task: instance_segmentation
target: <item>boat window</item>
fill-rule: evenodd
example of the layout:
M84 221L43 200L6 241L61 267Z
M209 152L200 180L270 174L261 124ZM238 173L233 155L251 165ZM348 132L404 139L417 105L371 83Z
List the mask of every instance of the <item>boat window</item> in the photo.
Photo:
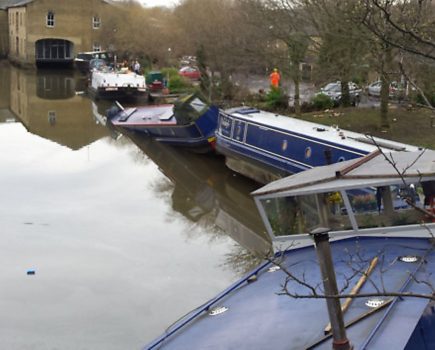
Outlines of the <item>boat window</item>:
M400 185L372 187L353 190L348 190L347 192L357 224L360 229L365 228L396 226L415 224L430 221L421 209L425 207L425 190L423 184L413 184L408 186Z
M327 227L334 231L351 229L351 224L344 208L342 197L338 191L318 194L289 197L282 197L262 200L261 203L268 219L272 232L276 236L283 236L308 233L318 227Z
M176 118L178 124L184 125L188 124L198 119L205 111L207 107L207 104L197 97L195 96L192 100L192 96L187 96L187 97L178 101L174 104L174 114Z
M195 98L190 104L194 110L198 112L199 114L202 110L203 111L206 106L206 104L198 98Z

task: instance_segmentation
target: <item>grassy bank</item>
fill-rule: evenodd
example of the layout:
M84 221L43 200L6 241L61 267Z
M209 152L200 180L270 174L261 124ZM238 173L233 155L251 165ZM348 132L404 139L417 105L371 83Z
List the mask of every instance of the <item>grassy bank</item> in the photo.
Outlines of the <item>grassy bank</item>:
M381 129L380 124L379 109L369 108L351 108L335 109L330 111L307 113L298 118L326 125L338 125L340 128L367 134L405 143L432 149L435 149L435 120L430 118L434 114L426 109L414 108L412 109L398 108L390 108L388 117L390 124L390 129Z

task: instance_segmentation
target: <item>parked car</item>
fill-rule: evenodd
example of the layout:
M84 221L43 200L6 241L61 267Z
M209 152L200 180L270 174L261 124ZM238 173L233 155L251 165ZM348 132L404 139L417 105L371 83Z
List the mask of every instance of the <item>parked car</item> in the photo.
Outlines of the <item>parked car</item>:
M201 74L199 70L195 67L186 66L186 67L181 68L179 71L179 75L190 79L193 80L199 80L201 76Z
M367 94L370 96L378 97L380 96L381 86L382 85L381 81L378 80L369 84L367 87Z
M315 95L322 94L326 95L331 98L335 105L340 105L342 98L342 90L340 81L335 82L329 83L322 88L321 87L320 91ZM352 106L359 103L362 91L362 89L358 85L353 82L348 83L349 88L349 92Z
M180 65L181 67L188 66L192 66L196 65L196 56L183 56L180 61Z
M403 97L404 93L404 90L403 85L395 81L394 81L390 83L389 90L389 97L392 98L399 98ZM379 80L368 85L367 90L367 94L370 96L376 97L380 97L381 89L382 82Z

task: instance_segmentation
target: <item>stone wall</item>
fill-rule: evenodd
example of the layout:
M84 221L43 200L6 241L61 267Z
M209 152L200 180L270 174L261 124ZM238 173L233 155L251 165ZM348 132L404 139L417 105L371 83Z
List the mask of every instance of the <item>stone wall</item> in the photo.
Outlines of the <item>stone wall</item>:
M5 58L6 58L9 50L9 40L8 19L8 14L6 10L0 10L0 59Z
M101 34L105 21L107 11L114 10L113 6L108 4L101 0L36 0L21 7L9 8L9 16L13 23L11 26L10 39L11 46L9 58L24 64L35 64L35 45L38 40L45 39L60 39L67 40L73 43L73 56L82 51L89 51L93 50L95 45L101 44ZM50 12L54 14L54 26L47 25L47 14ZM96 29L94 18L99 19L99 25ZM20 44L18 52L16 49L16 43ZM16 24L17 17L18 18L18 28Z

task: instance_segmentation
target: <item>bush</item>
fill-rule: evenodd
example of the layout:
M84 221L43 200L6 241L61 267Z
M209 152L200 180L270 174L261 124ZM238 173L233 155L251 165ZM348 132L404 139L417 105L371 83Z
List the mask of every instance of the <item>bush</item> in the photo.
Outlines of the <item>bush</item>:
M182 77L178 74L178 70L175 68L162 68L161 71L165 80L169 79L169 82L168 87L170 92L173 93L179 93L190 92L193 90L193 86L191 82L189 80Z
M435 92L431 93L426 93L426 99L427 97L432 106L435 106ZM423 97L420 93L418 93L415 98L415 102L422 105L426 105L426 102Z
M322 110L329 109L334 107L334 103L332 99L328 96L324 94L316 94L312 99L312 104L316 110Z
M266 101L266 105L270 108L287 108L288 106L288 96L279 88L271 87L271 89L267 94L265 99Z

